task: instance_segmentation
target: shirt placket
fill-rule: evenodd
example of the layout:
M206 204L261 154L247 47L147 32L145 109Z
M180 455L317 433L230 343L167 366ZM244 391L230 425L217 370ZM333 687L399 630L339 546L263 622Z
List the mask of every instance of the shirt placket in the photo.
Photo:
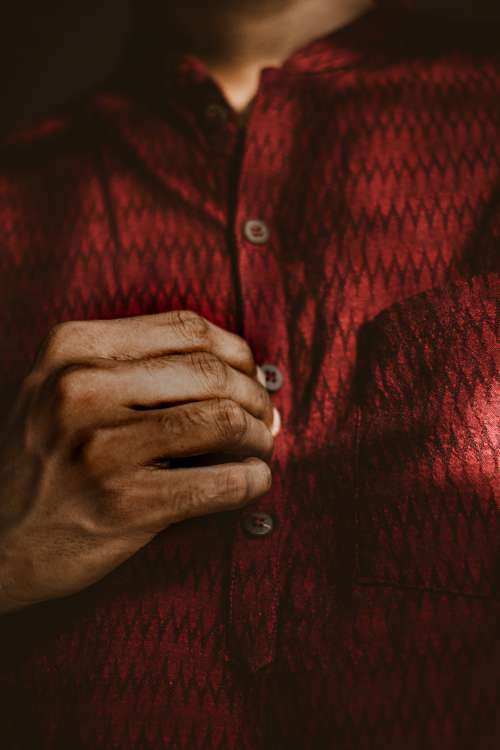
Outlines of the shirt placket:
M275 107L269 108L270 98L274 95L272 82L274 71L264 71L259 91L248 122L235 201L232 230L232 239L241 295L242 331L266 377L266 385L272 401L281 414L282 428L275 440L275 448L272 460L273 482L271 490L248 506L237 518L233 540L229 598L229 658L251 671L256 671L272 661L275 649L279 597L280 549L286 533L286 494L282 479L285 474L289 439L286 422L291 393L291 385L287 378L288 334L284 319L285 303L282 266L279 259L280 239L277 223L277 199L280 177L280 164L276 157L280 149L279 116Z
M177 80L182 83L188 111L192 111L201 127L204 141L227 204L229 254L234 267L235 293L240 309L233 312L238 333L246 339L264 373L271 398L281 415L282 429L276 439L272 462L273 482L271 490L235 516L230 567L229 596L228 649L225 659L254 672L272 661L275 649L279 596L280 550L286 533L286 466L291 440L286 424L291 397L291 385L287 379L288 331L284 317L286 308L277 214L279 190L282 177L280 160L283 149L277 96L283 96L282 87L275 82L276 70L270 69L263 72L259 91L247 122L245 135L238 133L238 119L217 86L195 62L188 60L178 72Z

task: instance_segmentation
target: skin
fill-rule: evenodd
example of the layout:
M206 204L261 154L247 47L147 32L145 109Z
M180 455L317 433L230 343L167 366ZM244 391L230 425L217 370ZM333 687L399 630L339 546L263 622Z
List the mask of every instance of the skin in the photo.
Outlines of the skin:
M273 408L266 390L258 379L253 355L245 341L187 310L111 321L71 322L56 327L44 344L32 372L27 377L4 432L0 457L0 612L9 612L39 602L72 594L97 581L172 524L196 516L241 508L270 489L271 479L269 464L273 450ZM174 469L171 462L184 457L223 453L217 463Z
M98 581L172 524L198 516L241 508L270 489L272 479L269 465L279 424L247 342L189 311L108 321L70 322L57 326L42 345L33 369L21 385L19 395L0 437L0 614L21 609L36 603L73 594ZM372 5L369 0L193 0L182 2L147 0L140 7L148 9L153 42L175 49L200 55L232 105L242 113L254 97L261 68L280 64L298 47L353 20Z
M374 0L215 0L209 3L204 0L146 0L137 0L138 13L147 25L148 18L155 45L174 54L192 53L204 61L211 75L219 85L227 101L238 113L246 113L258 89L260 73L264 67L279 66L295 51L313 40L347 24L364 14L374 5Z

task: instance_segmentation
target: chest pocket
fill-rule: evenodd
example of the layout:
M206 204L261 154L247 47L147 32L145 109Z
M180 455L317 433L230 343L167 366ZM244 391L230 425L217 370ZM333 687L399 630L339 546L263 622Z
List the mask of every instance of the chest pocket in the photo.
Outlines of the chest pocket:
M388 309L364 327L359 339L357 383L358 402L356 454L357 495L355 511L356 579L365 584L385 584L488 597L500 597L500 520L498 474L498 417L499 393L495 307L499 289L498 276L487 275L426 292Z

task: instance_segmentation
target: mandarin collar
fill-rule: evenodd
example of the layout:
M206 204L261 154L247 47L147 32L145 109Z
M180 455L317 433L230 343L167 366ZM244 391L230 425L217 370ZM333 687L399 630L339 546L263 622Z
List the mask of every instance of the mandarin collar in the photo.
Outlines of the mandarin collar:
M383 5L376 5L346 25L310 42L295 52L280 66L271 66L267 69L300 74L320 74L325 72L354 67L361 64L367 59L385 51L396 43L403 25L408 19L408 11L403 9L387 8ZM204 63L194 55L184 55L176 59L165 59L164 66L168 78L173 82L185 82L201 83L208 75Z
M314 40L291 55L284 63L282 67L285 72L313 74L354 67L362 63L367 59L384 52L393 45L401 29L403 23L407 20L408 12L404 10L388 9L382 6L374 6L356 19L326 35Z
M413 13L406 8L385 7L385 0L378 0L374 6L348 24L324 36L314 40L292 54L281 66L265 68L278 73L308 75L327 73L331 71L354 68L374 58L391 55L396 47L400 46L405 36L402 30L410 24ZM195 56L187 54L176 57L154 49L145 39L132 39L119 67L108 80L119 90L134 91L139 95L154 99L160 90L176 89L210 84L210 76L203 62Z

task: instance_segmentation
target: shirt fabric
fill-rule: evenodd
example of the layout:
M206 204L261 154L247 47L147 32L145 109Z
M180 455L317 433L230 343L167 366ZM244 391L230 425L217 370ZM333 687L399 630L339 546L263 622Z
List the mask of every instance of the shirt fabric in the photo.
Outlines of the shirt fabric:
M258 364L273 363L283 375L283 386L270 396L283 417L272 461L273 487L250 508L272 515L275 528L265 536L250 536L243 527L248 509L186 521L172 527L96 585L76 595L5 616L0 621L0 720L3 749L112 750L289 750L491 750L500 747L500 629L499 507L495 499L495 303L498 296L497 253L500 242L500 52L487 24L433 18L415 12L375 9L347 26L302 48L280 68L265 68L244 130L200 62L190 57L158 64L145 48L134 52L112 78L51 116L5 135L0 150L0 370L4 419L45 335L58 322L191 309L248 340Z

